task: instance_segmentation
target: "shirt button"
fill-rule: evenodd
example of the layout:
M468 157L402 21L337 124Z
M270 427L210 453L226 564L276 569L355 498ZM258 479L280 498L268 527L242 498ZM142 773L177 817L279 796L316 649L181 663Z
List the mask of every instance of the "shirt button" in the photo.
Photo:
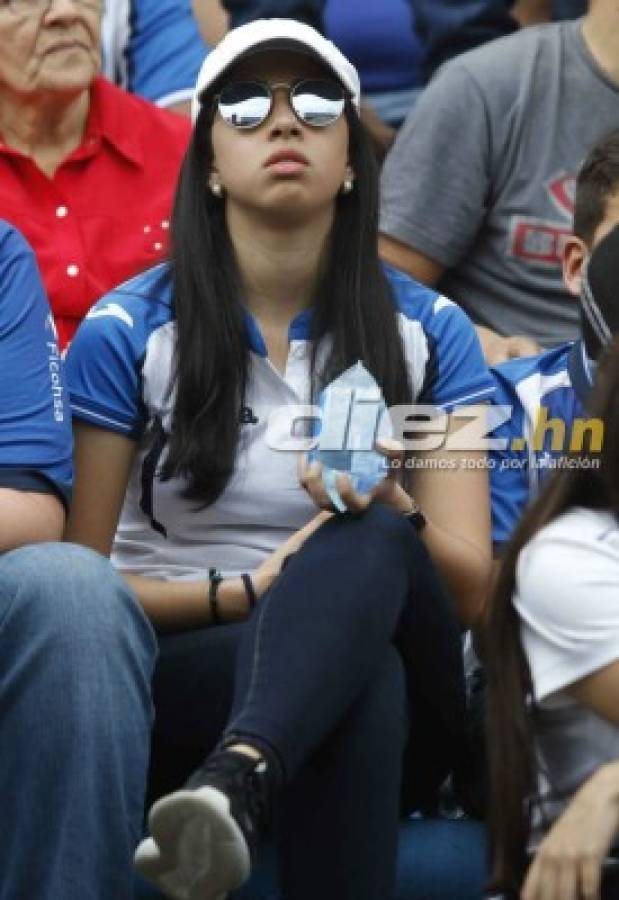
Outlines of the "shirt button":
M154 250L158 252L162 250L163 248L163 244L159 242L155 242L153 246Z
M59 218L65 218L68 214L68 209L66 206L62 205L56 208L56 216Z
M169 228L169 221L167 220L163 220L161 223L161 228L164 230L168 230Z
M80 271L78 266L74 264L68 264L66 271L68 276L72 278L78 276Z
M150 225L146 225L143 230L145 234L149 234L152 230L151 226Z

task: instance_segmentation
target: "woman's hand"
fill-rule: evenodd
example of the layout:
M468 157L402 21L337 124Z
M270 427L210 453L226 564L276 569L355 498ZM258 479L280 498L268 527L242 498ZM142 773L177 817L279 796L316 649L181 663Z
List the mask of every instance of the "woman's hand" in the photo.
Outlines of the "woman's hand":
M252 573L251 578L256 594L259 598L267 591L280 573L285 560L300 549L307 539L320 527L333 516L332 512L322 511L289 538L280 546Z
M600 768L575 795L567 809L554 825L541 844L529 869L521 894L522 900L599 900L603 861L619 832L619 762Z
M336 485L339 495L349 511L355 513L360 513L374 501L382 503L401 513L412 512L413 504L411 498L397 480L397 475L403 464L404 453L401 444L395 440L383 438L377 441L375 449L387 459L390 465L388 475L368 494L362 494L354 490L349 477L341 472L336 478ZM322 472L322 466L317 462L310 464L301 456L299 466L299 479L301 484L311 497L316 505L322 509L333 510L333 505L325 487Z

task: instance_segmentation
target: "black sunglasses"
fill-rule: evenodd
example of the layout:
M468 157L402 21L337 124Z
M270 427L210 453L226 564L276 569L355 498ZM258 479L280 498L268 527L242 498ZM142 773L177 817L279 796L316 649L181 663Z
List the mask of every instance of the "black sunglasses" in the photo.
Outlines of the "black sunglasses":
M273 93L276 89L283 88L287 89L290 106L299 120L304 124L314 127L325 127L337 121L344 111L346 99L344 88L336 82L323 79L303 79L292 84L284 83L269 84L259 81L237 81L227 84L215 98L220 115L227 124L239 129L250 129L258 127L268 118L273 106Z

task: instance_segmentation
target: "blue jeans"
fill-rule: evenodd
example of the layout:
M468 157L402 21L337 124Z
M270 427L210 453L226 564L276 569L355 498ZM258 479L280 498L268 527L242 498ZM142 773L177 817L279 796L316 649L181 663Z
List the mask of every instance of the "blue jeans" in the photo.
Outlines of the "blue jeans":
M151 722L150 682L156 654L155 635L127 586L114 572L109 562L95 553L67 544L43 544L26 547L0 556L0 801L3 823L0 845L0 900L124 900L133 894L132 854L140 837Z
M432 777L440 779L463 722L464 694L459 630L423 544L404 518L376 505L361 516L335 517L310 538L262 600L248 622L162 638L160 659L154 681L156 717L153 763L154 794L175 788L221 739L251 742L277 758L286 777L275 826L282 893L287 900L383 900L393 896L403 760L408 725L407 694L415 700L414 727L440 734L445 746L424 747ZM168 782L156 784L160 772L167 772ZM414 732L414 749L421 736Z

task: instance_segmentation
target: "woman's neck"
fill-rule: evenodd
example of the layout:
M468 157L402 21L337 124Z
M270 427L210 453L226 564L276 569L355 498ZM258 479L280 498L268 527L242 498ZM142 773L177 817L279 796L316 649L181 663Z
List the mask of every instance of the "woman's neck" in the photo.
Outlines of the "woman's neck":
M4 94L0 96L0 134L6 145L31 158L50 178L65 158L79 146L83 138L89 111L89 92L85 90L77 94L64 95L40 95L32 99L21 97L13 98Z
M611 3L607 0L599 0L598 4L593 4L583 23L583 36L588 48L598 64L611 79L619 85L619 8L616 3Z
M322 217L313 219L311 223L276 225L266 225L264 220L238 212L235 208L229 208L227 215L228 226L245 290L247 307L265 329L287 330L289 324L297 314L311 305L320 276L333 219L331 209Z

